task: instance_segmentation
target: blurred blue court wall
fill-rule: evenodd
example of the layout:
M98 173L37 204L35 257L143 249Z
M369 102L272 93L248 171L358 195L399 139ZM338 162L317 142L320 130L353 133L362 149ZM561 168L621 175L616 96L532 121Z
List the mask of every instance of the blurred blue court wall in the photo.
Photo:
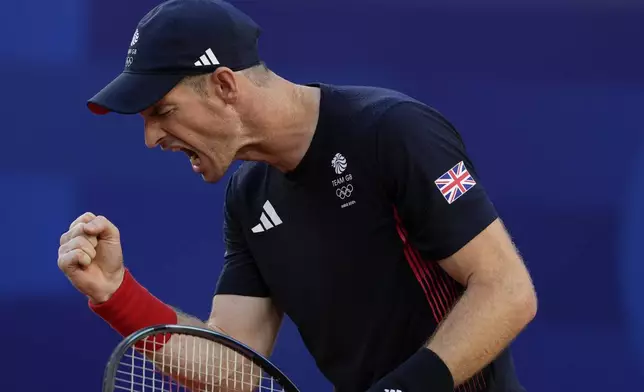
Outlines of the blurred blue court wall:
M398 89L424 101L443 112L461 131L490 193L534 275L541 303L538 317L514 344L518 372L529 391L606 391L637 390L644 380L644 289L639 284L644 273L641 243L644 236L644 56L640 46L644 35L644 1L526 1L366 0L250 1L235 2L265 28L261 46L263 59L278 73L295 81L377 85ZM132 1L36 0L29 2L5 2L0 13L0 69L3 75L0 111L3 151L0 155L0 239L3 273L0 283L0 309L3 344L3 391L99 391L104 364L119 337L87 309L85 299L73 289L56 266L58 238L76 216L88 210L109 216L122 230L126 262L137 278L159 297L198 317L206 318L222 260L221 217L223 183L208 186L192 173L184 157L145 149L139 117L94 117L85 110L84 101L120 71L137 20L156 3L149 0ZM307 392L328 391L331 385L317 372L294 327L288 321L279 338L274 360Z

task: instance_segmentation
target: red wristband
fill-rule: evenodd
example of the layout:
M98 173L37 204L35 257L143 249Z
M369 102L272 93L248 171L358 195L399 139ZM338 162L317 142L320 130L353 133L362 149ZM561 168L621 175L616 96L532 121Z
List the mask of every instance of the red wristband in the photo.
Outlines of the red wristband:
M122 283L107 302L96 304L89 301L89 308L106 321L112 328L125 337L139 330L153 325L166 324L176 324L178 320L176 311L155 297L135 280L126 267ZM154 339L157 345L165 342L168 337L155 336L148 339Z

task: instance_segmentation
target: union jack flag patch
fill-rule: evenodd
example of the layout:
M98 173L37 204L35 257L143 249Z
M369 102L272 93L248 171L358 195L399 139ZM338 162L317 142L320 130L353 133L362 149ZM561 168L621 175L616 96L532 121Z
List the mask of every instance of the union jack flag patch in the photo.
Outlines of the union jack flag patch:
M462 160L452 168L434 181L436 185L448 203L451 204L463 195L469 190L477 184L468 171Z

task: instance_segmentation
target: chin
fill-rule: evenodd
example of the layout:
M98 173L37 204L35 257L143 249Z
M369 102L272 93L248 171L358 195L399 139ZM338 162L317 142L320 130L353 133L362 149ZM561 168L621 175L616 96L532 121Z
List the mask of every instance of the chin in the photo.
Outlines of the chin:
M218 182L220 178L214 178L206 177L203 173L201 176L204 182L214 184Z
M215 183L220 179L211 175L213 174L207 172L204 172L200 173L202 180L207 183Z
M200 173L202 178L204 182L209 183L216 183L220 181L223 176L223 173L218 172L220 171L209 169L211 170L206 170L201 173Z

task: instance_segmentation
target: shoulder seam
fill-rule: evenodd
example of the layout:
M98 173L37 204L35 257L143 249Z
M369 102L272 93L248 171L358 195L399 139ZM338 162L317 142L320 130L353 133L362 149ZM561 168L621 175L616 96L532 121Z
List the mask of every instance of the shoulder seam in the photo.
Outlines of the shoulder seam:
M406 104L413 103L409 101L398 101L383 111L374 122L374 126L378 126L383 120L386 115L395 108L396 108L401 105Z
M383 113L379 116L374 125L377 126L382 122L384 116L388 114L392 110L404 104L409 104L413 106L422 106L427 110L432 113L436 121L441 122L448 130L452 132L459 141L464 148L465 146L462 137L452 122L448 118L435 108L417 100L411 97L411 100L403 101L398 102L390 107L383 111Z

